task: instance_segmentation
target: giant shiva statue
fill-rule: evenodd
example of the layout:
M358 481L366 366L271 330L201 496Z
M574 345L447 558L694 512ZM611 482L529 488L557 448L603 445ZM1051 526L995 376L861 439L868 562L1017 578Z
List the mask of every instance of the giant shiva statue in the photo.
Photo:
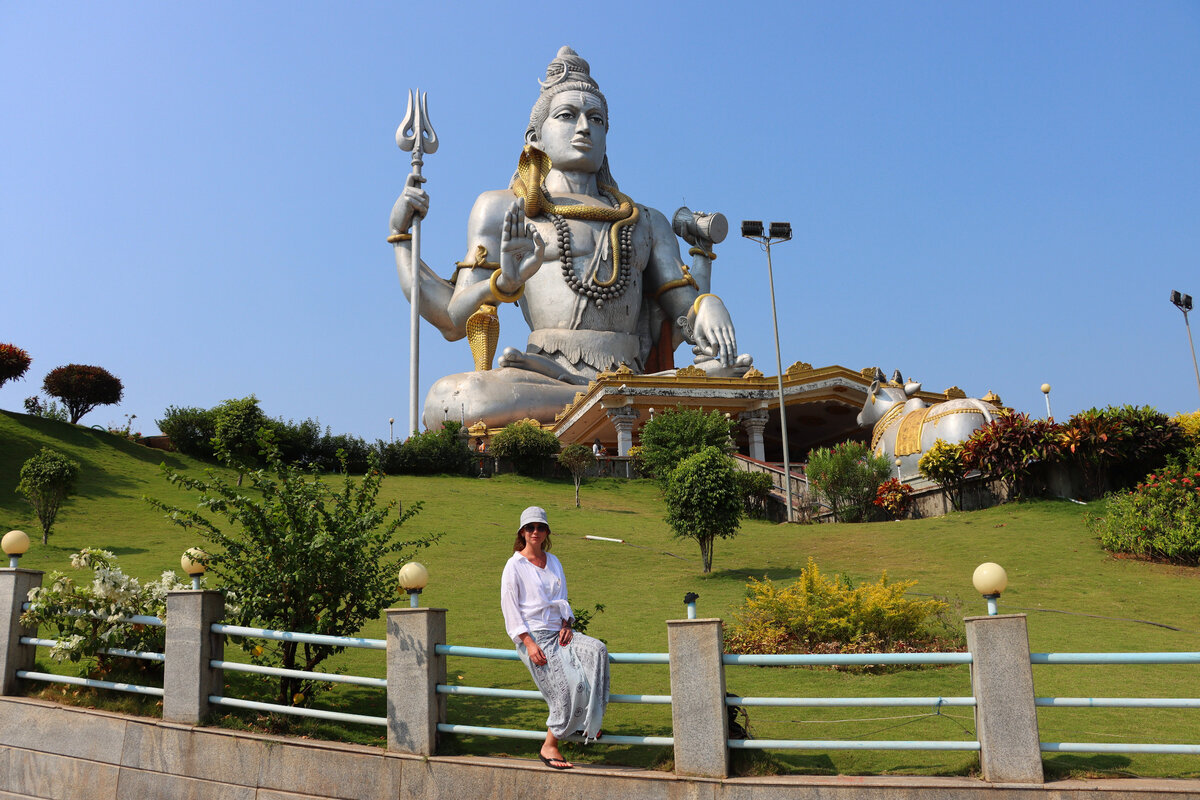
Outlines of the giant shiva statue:
M715 376L740 376L750 368L752 358L737 354L734 326L722 300L709 292L714 242L723 239L727 228L723 217L679 210L673 219L620 193L607 161L608 105L584 60L566 46L549 65L524 138L524 147L508 189L488 191L478 196L468 221L466 255L449 281L436 276L425 263L414 264L410 228L414 219L426 215L430 203L419 176L411 176L390 217L391 236L401 285L411 301L413 280L420 280L420 313L450 341L468 336L476 359L476 371L441 377L428 392L422 417L427 428L446 419L482 420L492 427L527 417L548 421L600 372L626 366L641 375L671 368L674 349L685 340L692 343L696 366ZM490 368L497 334L496 307L505 302L517 303L531 331L524 351L506 347L495 370ZM677 234L692 245L690 267L681 260Z

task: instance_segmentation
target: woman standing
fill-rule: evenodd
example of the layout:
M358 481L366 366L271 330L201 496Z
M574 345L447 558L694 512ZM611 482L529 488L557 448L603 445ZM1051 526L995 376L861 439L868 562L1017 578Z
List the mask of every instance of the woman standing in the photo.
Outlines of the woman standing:
M550 530L545 510L536 506L525 509L521 516L512 555L504 567L501 585L501 606L507 631L549 707L546 738L539 753L542 762L554 769L570 769L573 765L563 758L558 746L560 738L572 733L582 734L584 741L601 738L600 727L607 703L609 686L608 653L603 642L571 630L574 617L568 599L565 575L558 559L550 553Z

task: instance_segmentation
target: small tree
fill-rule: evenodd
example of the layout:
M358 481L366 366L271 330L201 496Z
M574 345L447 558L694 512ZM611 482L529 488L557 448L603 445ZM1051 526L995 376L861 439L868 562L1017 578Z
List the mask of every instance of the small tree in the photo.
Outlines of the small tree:
M26 351L12 344L0 343L0 387L10 380L20 379L27 371L31 363L31 358Z
M33 508L41 524L43 545L48 544L48 537L62 503L69 495L79 474L80 464L53 450L45 447L26 461L20 469L17 492L26 498Z
M506 426L492 438L490 445L493 453L498 457L511 459L519 472L531 473L535 466L542 465L547 458L554 456L559 452L560 442L553 433L529 422L516 422Z
M817 448L810 452L806 472L811 486L827 500L835 520L851 522L865 521L870 514L879 485L889 477L891 466L887 458L873 455L865 444L858 442L845 442L830 448Z
M737 534L743 510L743 501L732 460L719 447L709 446L682 461L671 473L667 482L665 498L668 509L666 520L678 538L692 538L700 544L704 573L711 573L714 540L718 538L731 538Z
M580 508L580 484L586 471L596 464L596 458L590 447L579 443L566 446L558 455L558 462L572 473L575 489L576 508Z
M181 407L169 406L165 411L162 419L156 420L156 424L161 432L167 436L176 450L181 453L198 458L211 459L215 457L212 440L215 434L215 413L211 410L195 407Z
M44 378L43 389L49 396L62 400L69 414L69 421L73 424L97 406L120 403L123 393L123 386L120 380L102 367L87 365L69 364L54 369Z
M259 432L268 422L266 416L259 407L257 398L253 394L244 398L226 400L213 409L214 430L212 442L215 452L228 454L222 461L238 471L237 486L241 485L244 473L259 464Z
M918 464L918 470L923 477L941 486L948 496L954 509L962 511L963 487L966 472L961 445L948 443L942 439L938 439L921 457Z
M672 470L682 461L711 445L727 455L733 451L732 435L736 424L718 410L706 413L693 408L679 406L674 409L665 411L647 422L640 430L640 454L641 466L665 487Z
M265 454L265 467L246 473L253 492L238 491L213 470L199 480L162 466L164 477L173 484L199 493L199 506L225 518L226 523L146 497L147 502L165 512L169 520L185 528L195 528L214 546L207 562L210 574L215 574L238 604L228 612L237 624L338 636L352 635L398 597L396 575L399 564L440 538L438 534L405 541L396 539L399 528L421 509L418 502L401 511L395 500L383 506L376 504L382 478L374 452L369 456L372 466L360 482L346 474L335 492L318 474L283 463L268 431L261 432L259 442ZM255 663L309 671L343 648L283 641L257 646L248 639L242 645ZM277 702L302 706L322 684L297 677L280 677ZM217 455L232 468L238 467L230 453L222 448Z

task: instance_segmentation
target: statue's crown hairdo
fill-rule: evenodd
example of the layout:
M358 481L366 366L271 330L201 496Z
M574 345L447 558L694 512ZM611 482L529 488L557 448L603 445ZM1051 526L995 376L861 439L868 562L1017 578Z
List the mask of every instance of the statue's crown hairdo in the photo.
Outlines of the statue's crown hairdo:
M563 46L559 50L555 59L551 61L546 70L546 80L538 80L544 92L559 83L568 80L577 80L589 83L598 91L598 86L590 74L590 65L569 46Z

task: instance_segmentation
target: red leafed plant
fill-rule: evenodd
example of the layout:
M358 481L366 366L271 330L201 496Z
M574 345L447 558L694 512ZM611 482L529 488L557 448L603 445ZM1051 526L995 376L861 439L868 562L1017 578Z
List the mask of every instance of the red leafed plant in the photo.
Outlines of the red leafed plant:
M889 478L878 487L873 504L883 509L894 519L899 519L903 517L910 503L912 491L912 486L902 483L896 478Z

